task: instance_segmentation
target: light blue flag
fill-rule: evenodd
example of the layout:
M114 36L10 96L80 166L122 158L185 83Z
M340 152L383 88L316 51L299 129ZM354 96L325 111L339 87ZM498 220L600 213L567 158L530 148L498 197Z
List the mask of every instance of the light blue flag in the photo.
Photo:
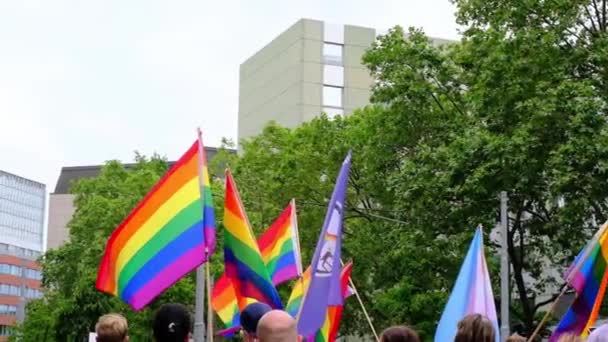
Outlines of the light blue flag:
M485 259L483 245L483 236L482 229L478 228L473 239L461 268L455 284L436 331L435 338L435 342L446 342L453 341L457 330L458 322L466 316L472 314L480 314L485 316L493 323L496 334L496 342L499 342L499 335L497 315L493 297L489 275Z

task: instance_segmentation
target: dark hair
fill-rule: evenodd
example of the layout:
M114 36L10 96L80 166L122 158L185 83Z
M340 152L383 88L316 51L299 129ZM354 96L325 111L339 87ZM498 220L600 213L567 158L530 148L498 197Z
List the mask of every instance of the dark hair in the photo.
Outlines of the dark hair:
M404 326L393 326L383 331L380 337L380 342L420 342L418 334L412 329L408 327Z
M496 332L492 323L488 318L479 314L472 314L474 315L469 315L462 319L458 324L458 328L454 342L495 342L495 336Z
M157 312L154 319L153 327L154 337L157 342L184 342L187 338L191 330L191 317L186 307L180 304L164 304Z

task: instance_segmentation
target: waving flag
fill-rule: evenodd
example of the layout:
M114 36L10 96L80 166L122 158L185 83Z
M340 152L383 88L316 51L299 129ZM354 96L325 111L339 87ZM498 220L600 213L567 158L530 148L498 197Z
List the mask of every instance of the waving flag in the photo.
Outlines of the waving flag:
M297 221L295 205L295 201L293 199L283 212L271 225L258 240L258 245L265 263L274 285L277 285L283 282L294 278L301 274L301 261L299 250L299 244L297 235ZM234 289L230 281L224 273L219 279L212 291L211 302L213 308L224 323L227 328L233 328L239 326L239 309ZM256 300L248 298L247 304Z
M567 280L577 293L577 296L568 311L562 319L550 339L551 342L557 341L562 334L567 333L572 333L584 337L588 336L590 327L596 322L603 299L608 281L607 263L608 257L608 224L605 223L591 241L580 253L566 275Z
M226 186L224 220L225 231L224 248L225 272L232 283L240 310L246 305L246 298L252 298L278 309L282 308L281 300L276 289L272 283L256 242L233 179L231 173L227 169L226 174Z
M161 179L110 236L99 269L96 285L97 290L118 296L137 310L141 309L175 282L207 260L204 226L213 227L213 216L207 216L207 204L201 196L201 188L204 184L199 176L201 171L202 143L198 140L188 150ZM205 191L205 197L211 198L210 191Z
M210 182L205 149L204 148L201 131L198 129L199 141L199 162L201 166L199 172L199 176L201 177L202 185L202 190L203 214L203 221L205 245L207 252L207 258L214 252L216 243L216 237L215 216L213 204L213 200Z
M298 333L303 336L310 336L318 331L323 324L328 307L342 305L343 301L340 278L341 241L345 199L351 162L351 153L349 152L341 167L329 205L321 234L311 264L311 279L309 287L303 299L298 318Z
M453 341L457 330L457 325L460 320L466 316L472 314L480 314L485 316L493 323L496 333L496 342L499 342L498 323L489 274L485 259L483 245L483 235L481 227L476 230L474 238L471 244L461 268L455 284L436 331L435 342Z

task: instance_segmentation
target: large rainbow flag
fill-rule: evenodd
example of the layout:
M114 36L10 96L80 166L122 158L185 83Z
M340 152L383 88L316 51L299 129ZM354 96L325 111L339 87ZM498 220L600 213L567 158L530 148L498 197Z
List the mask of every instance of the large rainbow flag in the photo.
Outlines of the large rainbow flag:
M286 281L294 278L301 274L301 259L299 251L299 247L297 231L297 221L295 203L293 199L282 213L270 226L257 241L259 247L265 264L274 285L278 285ZM211 305L228 329L239 326L239 306L237 300L235 291L231 282L224 273L218 280L214 286L211 297ZM245 305L255 301L254 299L248 298L244 298Z
M240 310L246 305L246 298L252 298L278 309L282 308L281 300L267 270L254 237L250 224L245 212L232 176L229 170L226 170L226 188L224 218L223 222L225 229L224 249L225 271L227 277L231 280Z
M572 333L583 337L587 337L591 328L596 321L604 296L608 279L607 264L608 266L608 224L604 224L586 247L580 253L566 275L567 281L574 289L578 294L568 311L562 319L550 339L551 342L557 341L562 334L567 333Z
M202 184L200 176L204 160L201 141L196 141L188 150L162 178L114 231L110 237L100 264L96 285L97 290L118 296L136 310L140 310L156 297L186 274L207 260L204 227L214 228L213 217L205 217L206 207L213 207L210 202L204 202L203 198L212 198L209 190L202 190L209 195L201 196L201 189L208 189L208 184Z

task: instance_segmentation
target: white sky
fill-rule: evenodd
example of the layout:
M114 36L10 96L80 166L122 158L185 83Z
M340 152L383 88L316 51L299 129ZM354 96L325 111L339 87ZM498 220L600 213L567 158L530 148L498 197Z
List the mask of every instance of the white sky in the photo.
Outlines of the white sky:
M335 23L374 27L380 32L395 25L422 27L431 36L456 39L458 35L453 13L456 9L446 0L274 0L208 1L202 0L146 1L102 0L94 1L72 0L0 0L0 169L45 183L49 192L53 191L61 167L102 163L110 159L132 161L135 149L147 155L155 151L172 159L177 158L195 138L195 127L200 126L204 131L206 145L217 146L222 137L236 138L238 100L238 65L303 16Z

